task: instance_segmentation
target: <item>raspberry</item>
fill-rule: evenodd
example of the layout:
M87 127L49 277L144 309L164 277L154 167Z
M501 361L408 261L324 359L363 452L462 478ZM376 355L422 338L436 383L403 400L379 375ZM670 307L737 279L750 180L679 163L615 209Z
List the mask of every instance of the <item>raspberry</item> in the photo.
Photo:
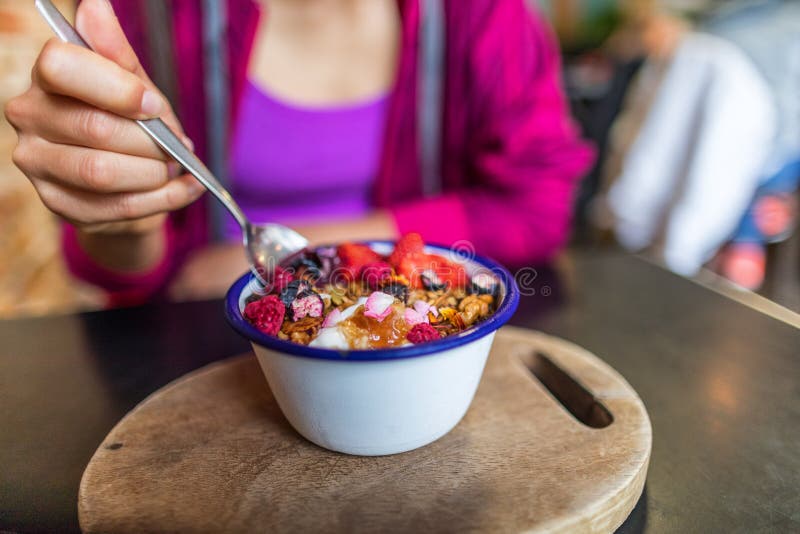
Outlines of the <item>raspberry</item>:
M244 311L245 318L254 326L263 333L274 336L278 333L282 325L286 309L277 295L269 295L261 299L247 304Z
M414 344L419 344L440 339L441 337L438 331L428 323L419 323L412 327L406 337L408 341Z
M366 264L361 271L361 279L370 289L375 290L391 280L392 274L392 269L390 265L382 261Z
M324 304L320 295L310 289L301 293L291 302L292 321L297 321L306 317L318 318L322 316L324 309Z
M416 254L420 254L424 252L424 241L419 233L407 233L396 243L394 250L388 258L389 263L394 266L397 267L404 258Z

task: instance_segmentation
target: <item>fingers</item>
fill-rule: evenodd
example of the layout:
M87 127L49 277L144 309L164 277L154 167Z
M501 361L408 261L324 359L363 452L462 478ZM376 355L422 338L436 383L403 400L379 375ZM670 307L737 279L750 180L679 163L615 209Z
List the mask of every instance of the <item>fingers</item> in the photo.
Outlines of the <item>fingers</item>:
M33 73L34 82L47 92L75 98L96 107L133 119L145 119L159 116L166 111L166 103L162 96L147 86L143 80L110 60L81 47L51 39L45 45L34 66Z
M76 28L93 50L100 55L119 65L126 70L135 74L141 78L148 79L133 49L123 31L110 3L105 0L83 0L78 7L76 15Z
M70 221L73 225L80 229L81 233L88 235L135 235L140 236L154 232L162 229L167 214L158 214L138 219L123 221L107 222L92 224L81 224L76 221ZM125 262L124 268L131 268L128 262Z
M184 207L199 197L205 189L189 175L174 178L180 171L131 119L161 118L190 146L169 104L147 76L126 38L107 0L82 0L76 18L79 32L95 51L51 39L45 46L32 69L32 89L7 103L5 114L19 135L19 142L13 154L13 160L30 179L45 205L57 214L84 227L130 226L131 221L153 221L153 216Z
M103 111L71 98L48 94L39 90L32 89L24 97L10 101L6 109L6 114L10 122L21 132L41 137L53 143L86 147L129 155L166 160L166 155L135 122L112 113Z
M107 0L84 0L79 5L76 16L76 27L83 37L96 53L137 76L152 93L161 96L162 103L167 101L145 72L134 50L127 39L111 6ZM171 108L167 105L160 113L153 113L149 117L161 117L174 132L183 134L181 127Z
M50 134L47 138L58 143L82 145L137 155L163 158L160 152L155 152L153 142L140 142L144 137L134 130L107 116L111 114L138 120L159 117L180 137L185 137L178 121L166 100L147 76L125 36L108 0L85 0L79 4L77 17L78 29L95 51L51 39L43 48L32 71L33 86L22 100L27 102L28 130L40 129ZM97 115L69 100L79 101L107 113ZM119 147L113 143L113 134L125 133L119 140ZM59 106L71 113L55 115L54 108ZM51 105L46 107L35 106L42 103ZM51 116L60 119L51 123ZM54 98L46 101L48 95Z
M180 166L176 163L82 147L56 144L39 139L22 140L15 150L14 157L16 164L28 174L55 183L60 183L73 188L96 193L115 193L153 190L163 186L170 179L180 175Z
M189 175L185 175L168 182L160 188L150 191L138 193L123 193L105 194L86 192L55 183L30 177L42 201L51 211L80 226L134 220L179 209L195 201L203 193L203 187Z
M132 119L162 118L174 132L183 137L183 131L169 104L149 80L138 77L110 60L83 48L51 39L45 46L38 58L33 70L33 88L26 94L32 101L40 93L72 98L97 109ZM45 124L47 119L42 118L42 112L38 110L28 114L36 119L36 124Z

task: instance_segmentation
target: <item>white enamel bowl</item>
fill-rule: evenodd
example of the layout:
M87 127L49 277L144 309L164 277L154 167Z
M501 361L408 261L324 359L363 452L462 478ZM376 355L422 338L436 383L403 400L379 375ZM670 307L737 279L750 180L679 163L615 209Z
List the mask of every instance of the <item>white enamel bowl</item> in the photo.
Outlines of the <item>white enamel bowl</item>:
M464 416L476 391L496 330L508 321L518 306L519 292L511 274L494 261L479 257L460 260L469 276L482 271L491 272L500 282L498 310L486 320L460 333L429 343L389 349L341 351L304 346L263 334L247 322L242 315L252 275L247 274L233 284L226 297L226 316L232 326L250 341L270 387L283 413L294 428L308 440L327 449L355 455L385 455L408 451L432 442L449 432ZM392 251L393 243L369 242L371 248L384 255ZM458 258L445 247L427 246L426 251L451 258Z

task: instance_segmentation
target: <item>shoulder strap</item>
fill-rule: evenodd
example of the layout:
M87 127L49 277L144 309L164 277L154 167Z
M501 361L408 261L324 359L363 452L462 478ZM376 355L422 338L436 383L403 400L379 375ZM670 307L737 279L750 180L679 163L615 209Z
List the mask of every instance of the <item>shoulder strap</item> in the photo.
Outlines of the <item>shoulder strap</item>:
M421 18L420 23L418 73L418 92L417 121L420 163L423 183L423 193L427 196L432 196L440 193L442 188L440 163L441 155L441 125L442 121L445 39L446 29L443 0L420 0Z

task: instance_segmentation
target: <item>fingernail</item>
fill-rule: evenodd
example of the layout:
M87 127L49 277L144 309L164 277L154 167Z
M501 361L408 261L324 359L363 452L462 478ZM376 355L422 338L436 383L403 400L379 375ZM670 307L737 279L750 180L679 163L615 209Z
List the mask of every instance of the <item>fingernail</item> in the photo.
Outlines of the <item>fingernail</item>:
M175 161L170 161L167 163L168 175L171 178L179 177L182 173L182 168L180 164Z
M159 95L150 90L146 90L142 98L141 107L141 112L148 116L155 117L159 115L162 110L162 101Z
M188 137L184 136L182 140L185 146L186 146L193 152L195 149L195 145L192 140Z
M190 182L190 190L193 196L200 196L206 189L200 182L195 179Z

